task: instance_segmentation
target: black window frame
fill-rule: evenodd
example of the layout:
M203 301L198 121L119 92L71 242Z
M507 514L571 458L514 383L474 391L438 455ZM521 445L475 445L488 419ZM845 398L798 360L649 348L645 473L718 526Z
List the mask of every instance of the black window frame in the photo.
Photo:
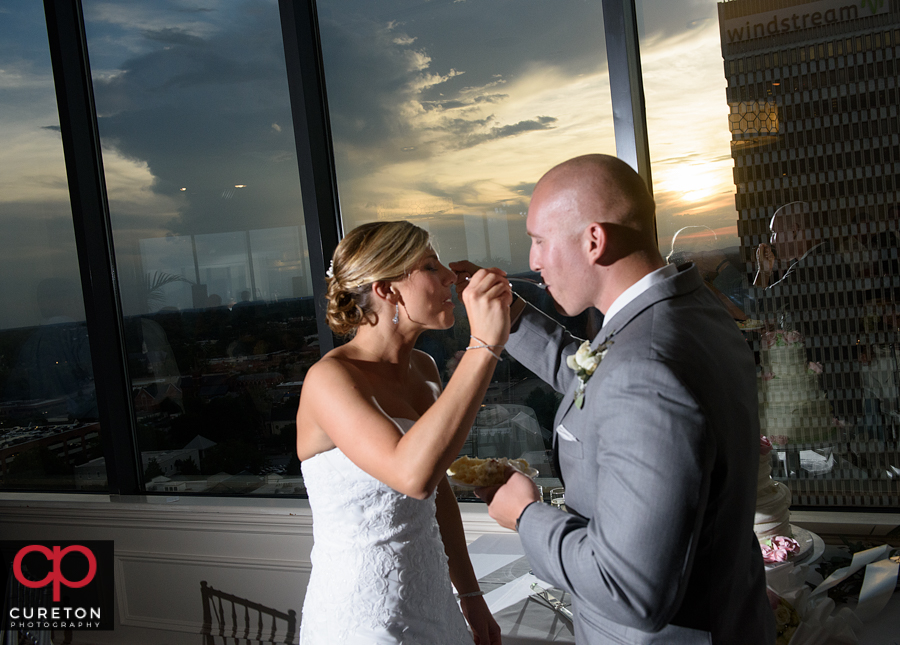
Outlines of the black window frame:
M116 263L82 4L81 0L44 0L44 5L85 308L97 396L102 443L108 478L108 494L125 495L154 494L144 490L134 408L130 392L122 307L116 276ZM315 0L278 0L311 270L320 347L323 354L335 346L335 338L326 324L324 311L325 267L343 233L316 5ZM603 0L603 18L609 67L617 155L635 168L651 187L650 159L634 0Z

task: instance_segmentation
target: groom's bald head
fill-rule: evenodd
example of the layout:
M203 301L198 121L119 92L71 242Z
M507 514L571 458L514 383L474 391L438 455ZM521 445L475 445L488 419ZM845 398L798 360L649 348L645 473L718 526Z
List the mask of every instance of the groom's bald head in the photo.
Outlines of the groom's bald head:
M541 178L534 190L534 199L551 200L565 206L557 213L563 213L567 221L565 227L577 232L593 222L616 225L613 230L621 227L627 230L626 238L629 246L635 245L639 248L657 248L654 222L655 204L642 178L627 164L616 157L600 154L591 154L573 158L554 167Z
M657 246L654 221L655 204L640 176L625 163L610 155L594 154L577 157L556 166L546 173L535 186L526 223L532 242L529 259L532 270L539 271L559 310L574 316L589 306L594 306L604 313L617 296L642 277L665 265Z

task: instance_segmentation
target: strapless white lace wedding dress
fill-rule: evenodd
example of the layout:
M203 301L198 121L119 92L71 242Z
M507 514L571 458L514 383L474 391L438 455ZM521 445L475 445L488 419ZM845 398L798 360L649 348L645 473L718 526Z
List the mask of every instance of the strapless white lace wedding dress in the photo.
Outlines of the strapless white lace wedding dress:
M452 592L446 556L435 516L435 494L421 501L401 494L361 470L336 448L302 462L301 467L313 517L312 571L303 606L300 633L300 645L471 645L473 640ZM396 419L402 430L409 430L413 421Z

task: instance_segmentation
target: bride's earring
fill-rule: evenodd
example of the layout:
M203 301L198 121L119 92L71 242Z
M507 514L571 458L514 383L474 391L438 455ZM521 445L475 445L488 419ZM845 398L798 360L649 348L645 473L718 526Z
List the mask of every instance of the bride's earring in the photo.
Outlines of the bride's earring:
M396 325L399 323L399 304L395 304L395 314L393 318L392 319L393 324Z

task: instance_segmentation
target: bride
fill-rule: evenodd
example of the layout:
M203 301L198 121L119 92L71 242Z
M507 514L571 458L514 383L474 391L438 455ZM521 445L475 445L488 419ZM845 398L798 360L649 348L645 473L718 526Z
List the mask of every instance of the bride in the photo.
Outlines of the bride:
M434 359L413 347L421 332L431 329L447 329L455 323L450 292L457 275L438 260L427 232L405 221L372 223L355 228L338 244L327 282L328 324L336 334L353 336L349 342L332 350L310 369L305 379L297 415L297 449L313 515L312 571L303 606L300 643L307 645L360 644L449 645L470 644L499 644L501 631L486 607L467 553L458 505L444 473L461 449L490 382L498 356L509 334L510 285L500 274L481 270L472 276L463 295L472 334L466 351L443 392ZM451 580L458 592L462 614L452 594Z

